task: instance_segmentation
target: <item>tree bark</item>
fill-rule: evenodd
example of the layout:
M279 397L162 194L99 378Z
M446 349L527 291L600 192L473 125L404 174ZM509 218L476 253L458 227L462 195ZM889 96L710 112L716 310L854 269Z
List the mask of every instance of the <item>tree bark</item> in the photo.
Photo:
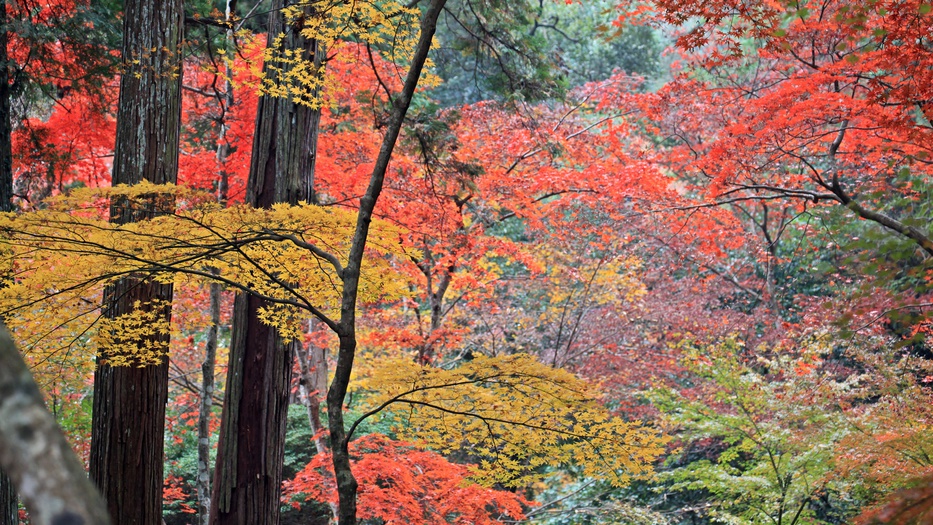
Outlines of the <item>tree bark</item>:
M323 427L321 416L321 406L322 396L327 388L327 349L316 345L312 342L308 346L307 350L301 348L296 354L299 371L299 392L300 398L306 409L310 427L314 435L314 442L318 454L323 453L327 450L325 439L321 434ZM311 320L311 327L315 325L315 320Z
M365 195L361 198L356 227L352 240L347 264L344 269L340 320L336 330L339 340L339 347L334 377L327 394L328 420L330 439L338 496L338 524L343 525L356 525L357 506L356 501L358 484L352 472L348 448L349 440L345 426L343 410L352 370L356 347L356 309L362 261L375 206L381 192L390 160L426 60L436 28L437 19L447 0L431 0L421 22L421 32L402 91L393 101L393 111Z
M12 148L11 135L12 131L11 112L11 94L8 61L8 39L6 1L0 1L0 211L12 211ZM18 525L18 505L17 498L11 479L0 469L0 525Z
M275 330L259 321L258 312L266 303L252 294L237 294L234 306L233 330L215 474L210 523L216 525L277 525L280 517L280 495L287 415L294 344L283 344ZM310 167L309 146L311 109L284 98L261 97L258 104L256 123L246 201L250 206L266 208L281 202L292 204L311 197L306 182ZM277 0L270 15L268 45L284 31L283 0ZM303 49L307 59L312 52L298 35L297 28L292 28L287 45Z
M18 500L12 480L2 471L0 471L0 525L18 525Z
M158 184L175 182L177 178L181 98L181 42L183 30L183 12L181 0L127 0L124 5L123 73L121 77L112 183L133 185L144 180ZM95 372L90 461L90 475L103 494L113 522L123 525L161 525L164 451L164 424L168 385L168 357L157 365L112 367L107 364L105 347L98 357L98 366ZM161 318L171 320L172 286L154 283L141 277L129 277L107 287L104 294L104 316L114 318L132 312L139 303L143 309L156 309ZM161 212L159 206L172 205L156 196L142 209L124 199L111 203L111 221L128 222L151 217ZM137 343L168 347L168 333L156 333Z
M0 464L15 482L30 514L30 522L36 525L110 525L107 509L100 495L86 476L80 461L74 454L52 416L47 410L39 390L5 327L0 322Z
M212 411L214 386L214 369L216 362L216 355L218 344L218 334L220 323L221 285L216 283L210 283L210 304L211 326L209 330L204 359L201 366L202 372L201 397L199 406L198 429L198 463L197 482L198 516L200 525L208 525L211 502L211 483L210 443L211 433L210 424Z
M2 0L0 4L0 211L12 211L12 183L13 179L12 170L12 140L11 103L12 93L8 52L9 34L8 30L9 24L6 0Z

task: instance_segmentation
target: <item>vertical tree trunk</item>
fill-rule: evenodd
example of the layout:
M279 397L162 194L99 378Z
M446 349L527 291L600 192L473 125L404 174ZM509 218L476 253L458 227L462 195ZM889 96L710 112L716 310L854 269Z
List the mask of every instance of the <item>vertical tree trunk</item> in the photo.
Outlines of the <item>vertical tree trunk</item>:
M11 95L10 78L8 64L8 42L9 38L6 0L0 0L0 211L12 211L12 148L11 135L12 131L11 112ZM17 498L11 479L0 469L0 525L18 525L18 505Z
M283 344L275 330L259 321L258 311L266 304L253 294L237 294L234 305L233 330L215 474L210 523L217 525L277 525L280 517L280 494L287 414L293 357L293 344ZM310 169L310 160L308 155L309 125L312 110L284 98L263 97L259 99L246 202L253 207L267 207L280 202L293 204L308 197L309 191L305 180ZM270 15L269 44L284 31L283 0L277 0ZM304 41L297 36L297 28L292 28L287 45L291 48L305 49L305 57L310 56Z
M310 427L315 436L316 453L324 453L326 449L325 437L320 433L323 429L321 417L321 405L324 393L327 389L327 349L310 342L306 351L299 346L296 351L299 370L299 390L300 398L308 413ZM320 107L310 110L307 120L308 131L305 143L307 150L304 154L308 158L307 171L301 176L302 194L306 203L318 204L315 188L315 174L321 115ZM320 42L313 40L306 44L313 54L314 68L319 72L324 63L326 50ZM317 318L310 318L308 328L309 335L314 334L317 324ZM320 96L319 90L315 89L314 96Z
M181 42L183 30L183 11L181 0L127 0L124 5L123 74L121 78L112 184L134 184L144 180L155 183L173 183L177 180L181 97ZM165 407L167 400L168 370L167 356L159 365L111 367L106 360L107 348L102 348L95 373L90 462L90 477L102 491L113 522L122 525L160 525L162 521L162 501ZM114 318L133 311L137 301L146 309L156 309L161 318L171 319L172 286L154 283L143 278L130 277L106 288L104 296L104 316ZM111 221L126 222L152 217L167 203L154 196L152 205L140 210L136 204L122 200L111 203ZM167 349L169 333L155 333L146 338Z
M325 347L321 347L311 342L306 350L302 348L296 352L300 376L299 381L299 392L300 398L307 411L310 427L313 433L317 454L326 452L325 436L319 435L323 429L321 414L321 406L322 396L327 388L327 351ZM311 319L309 333L314 332L315 320Z
M358 484L352 472L348 448L349 438L344 420L344 403L350 381L357 344L356 335L356 311L361 268L374 209L382 190L389 163L429 52L439 16L447 0L431 0L421 21L421 32L402 91L393 101L393 112L377 157L366 193L360 200L357 222L343 274L343 290L341 299L340 320L335 330L340 341L334 377L327 394L328 424L334 469L338 495L338 524L343 525L356 525Z
M9 34L8 30L9 24L7 9L7 0L1 0L0 5L0 211L12 211L12 146L11 135L12 131L11 112L11 100L12 94L8 52Z
M11 135L12 131L9 69L7 65L8 58L7 47L8 41L6 5L5 0L0 2L0 211L12 211L12 152ZM0 525L17 525L18 521L17 513L18 505L12 482L4 472L0 469Z
M18 525L18 502L16 493L12 481L4 472L0 471L0 525Z
M200 525L208 525L209 521L211 489L210 482L211 473L210 452L210 440L211 434L210 425L213 401L214 383L214 376L220 319L221 286L213 282L210 286L210 304L211 326L209 330L202 367L202 375L201 394L198 423L198 463L197 482L198 516Z
M214 386L214 373L218 343L222 289L220 283L210 283L210 307L211 327L209 331L202 366L201 399L198 423L198 465L197 482L198 518L200 525L209 525L210 521L212 465L210 459L210 441L211 435L210 424L212 413ZM225 164L230 152L227 134L228 126L228 113L234 104L233 87L231 83L232 69L228 63L226 67L226 80L220 106L222 110L217 149L217 159L221 169L217 189L217 199L221 206L226 206L228 199L228 174ZM225 21L228 27L225 33L225 49L230 57L235 50L233 22L236 9L236 0L226 0Z

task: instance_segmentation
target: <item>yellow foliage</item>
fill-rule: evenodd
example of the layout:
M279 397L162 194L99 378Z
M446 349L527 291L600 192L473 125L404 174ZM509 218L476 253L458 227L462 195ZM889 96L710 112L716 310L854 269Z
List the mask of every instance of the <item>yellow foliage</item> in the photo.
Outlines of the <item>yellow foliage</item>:
M341 40L365 43L391 63L403 64L411 59L420 34L420 9L393 0L376 2L355 0L349 1L314 0L286 7L283 11L286 27L301 27L301 34L305 39L314 40L328 50ZM255 69L253 77L259 79L258 91L262 94L291 99L295 102L317 109L326 103L330 89L325 65L317 64L300 49L289 49L286 44L287 36L282 34L277 36L263 52L264 73ZM439 82L437 76L425 75L420 84L431 86ZM426 65L428 69L432 66L429 61Z
M101 318L98 325L96 342L102 356L110 366L130 366L143 367L159 364L167 354L168 347L167 340L170 333L170 322L162 315L163 307L157 301L144 305L137 301L132 312L112 318Z
M638 275L642 268L642 261L636 257L617 257L593 259L580 258L577 254L570 254L544 246L536 254L546 268L545 272L552 284L549 288L547 304L558 305L568 303L586 303L592 305L603 305L615 303L633 303L646 294L645 286L640 280ZM580 286L584 288L581 294Z
M255 209L244 205L221 209L207 196L181 188L144 183L130 187L79 190L50 201L48 208L23 214L0 214L0 265L13 279L0 292L0 312L4 312L11 327L63 341L77 333L85 335L98 314L102 288L122 278L143 276L168 284L184 276L189 285L216 281L236 290L248 290L265 298L269 306L262 313L263 321L277 328L286 340L299 336L298 311L316 309L325 314L337 313L342 289L341 274L355 226L355 214L345 210L307 205L277 205L271 209ZM97 339L112 364L135 365L161 359L164 348L125 348L129 341L139 341L168 331L146 313L151 305L138 305L137 311L117 319L98 322ZM373 254L363 266L360 287L360 300L400 297L409 292L392 268L391 256L409 258L400 243L400 228L375 220L368 245ZM154 218L125 224L110 223L107 203L132 202L132 212ZM131 356L125 360L113 358L117 354Z
M529 354L496 357L479 357L453 370L421 366L408 359L387 360L381 363L381 374L366 381L363 388L373 391L368 402L374 414L387 407L403 438L443 452L463 451L476 458L479 463L472 471L477 482L489 485L521 486L544 476L542 468L575 465L587 476L604 479L617 486L623 486L635 478L652 474L652 464L663 452L668 439L652 427L615 418L595 400L600 396L595 388L567 371L546 366Z

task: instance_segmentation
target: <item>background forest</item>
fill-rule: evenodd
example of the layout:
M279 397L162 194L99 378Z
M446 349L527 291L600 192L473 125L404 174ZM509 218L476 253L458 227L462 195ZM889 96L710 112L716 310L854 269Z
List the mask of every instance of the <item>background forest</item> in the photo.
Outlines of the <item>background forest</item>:
M0 311L52 415L104 499L114 524L622 524L626 525L933 523L933 230L933 5L923 0L521 0L342 1L4 0L0 12L0 260L4 270ZM75 510L82 521L55 522L29 499L34 486L18 483L25 504L18 507L8 478L0 473L0 523L104 523ZM12 424L14 394L0 400L0 463L19 481L10 442L35 438Z

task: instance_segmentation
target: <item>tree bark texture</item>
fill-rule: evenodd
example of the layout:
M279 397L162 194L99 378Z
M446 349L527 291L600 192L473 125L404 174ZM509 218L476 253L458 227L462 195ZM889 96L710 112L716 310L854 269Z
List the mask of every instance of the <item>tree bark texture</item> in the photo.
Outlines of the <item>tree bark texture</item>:
M210 445L211 431L210 426L213 402L214 384L214 371L216 360L220 322L221 285L213 282L210 286L210 307L211 323L205 348L205 355L201 366L202 372L201 397L199 406L198 429L198 463L197 482L198 516L200 525L208 525L211 502L211 478Z
M35 525L106 525L110 523L105 505L99 493L87 478L80 460L75 456L54 418L47 410L39 390L5 327L0 322L0 465L13 479L30 514L30 522Z
M266 303L252 294L242 293L235 298L231 347L215 473L210 523L216 525L278 525L283 459L294 344L283 344L275 330L259 321L258 312ZM250 206L266 208L281 202L292 204L308 198L307 175L310 169L309 144L313 110L284 98L261 97L259 101L246 200ZM287 30L280 10L285 6L281 0L277 0L270 15L269 42ZM305 42L297 36L297 28L291 27L287 45L304 46ZM303 48L307 57L313 51Z
M145 180L156 184L176 182L177 177L181 98L181 43L184 17L181 0L127 0L124 4L123 70L121 77L112 183L131 185ZM106 361L106 349L101 349L94 381L90 475L103 494L113 521L121 525L162 525L162 499L165 405L167 401L168 367L167 356L159 365L110 367ZM129 277L107 287L104 294L104 316L113 318L132 312L137 300L146 308L156 308L163 319L171 319L172 286L154 283L143 278ZM155 207L125 209L136 204L118 200L111 204L111 221L130 222L159 214L160 198L154 196ZM138 344L154 343L168 345L168 334L154 334Z
M356 347L356 310L362 261L375 206L381 193L389 163L430 49L438 18L447 0L431 0L421 22L421 32L402 91L393 101L393 112L377 157L366 193L361 199L356 226L343 275L343 286L340 320L337 327L339 346L334 376L327 394L328 424L335 476L338 494L338 524L343 525L356 525L358 483L353 475L348 451L349 441L345 425L343 410L352 370Z
M18 525L18 500L12 480L2 471L0 471L0 525Z
M11 95L7 50L8 40L6 2L0 0L0 211L12 211L12 190ZM17 497L11 479L0 469L0 525L18 525L18 506Z
M318 453L324 453L327 449L325 442L325 437L320 434L323 429L321 414L321 403L323 395L327 388L327 351L325 347L319 346L311 342L306 349L300 348L296 353L299 372L299 392L300 398L306 409L310 427L314 435L314 442ZM311 327L315 325L315 320L311 319Z
M12 140L11 103L12 93L8 53L9 33L8 29L9 25L6 0L2 0L0 4L0 211L12 211Z
M215 524L257 525L278 523L287 410L292 356L287 345L282 344L273 328L262 323L256 314L264 302L252 294L237 294L235 301L230 357L216 464L210 520Z

